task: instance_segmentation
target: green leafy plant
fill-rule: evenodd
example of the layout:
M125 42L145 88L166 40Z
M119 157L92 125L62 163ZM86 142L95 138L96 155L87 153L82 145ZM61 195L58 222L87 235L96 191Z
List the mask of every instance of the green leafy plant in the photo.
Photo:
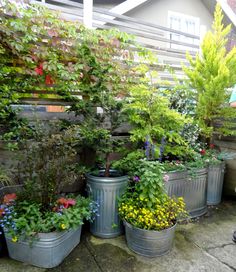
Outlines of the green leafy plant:
M186 123L191 123L191 119L180 113L176 110L171 108L171 104L168 97L164 96L163 93L156 89L148 77L147 77L144 82L130 88L130 91L125 108L125 112L127 113L129 120L132 126L131 132L131 141L138 143L145 143L146 155L148 159L158 159L162 160L163 155L183 156L188 150L188 143L181 134ZM139 69L144 70L148 73L148 67L142 65ZM151 79L152 75L150 75Z
M207 32L201 45L201 53L197 54L196 59L193 59L188 53L187 57L190 63L190 67L184 67L184 70L187 77L187 85L195 91L193 98L195 97L196 105L196 119L201 129L200 133L204 137L204 141L209 145L212 141L213 132L215 131L224 135L229 135L234 133L231 120L235 117L235 113L232 108L228 107L229 95L228 88L232 87L236 82L236 76L235 72L236 68L236 50L235 46L229 53L226 49L227 37L230 31L231 26L224 27L222 20L223 20L223 14L219 4L218 4L215 11L214 20L212 27L213 31ZM215 126L214 123L220 123L220 126Z
M75 170L76 161L75 160L76 152L71 142L71 136L65 132L58 134L45 134L39 141L32 143L28 141L20 155L19 163L15 172L16 174L16 178L24 184L24 189L25 199L27 199L34 202L41 203L43 208L47 209L59 194L64 186L76 180L77 176Z
M5 232L11 235L13 243L19 240L29 239L32 241L37 238L37 233L46 233L56 231L62 231L77 227L83 224L83 219L92 220L93 216L97 213L97 209L96 204L89 199L79 196L72 198L60 198L53 202L48 210L43 209L42 204L34 202L24 199L22 195L10 194L4 196L0 210L0 223L3 227Z

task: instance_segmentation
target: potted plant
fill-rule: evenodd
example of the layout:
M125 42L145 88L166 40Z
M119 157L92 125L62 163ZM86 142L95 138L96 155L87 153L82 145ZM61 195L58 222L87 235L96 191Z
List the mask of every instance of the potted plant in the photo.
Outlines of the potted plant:
M18 170L19 179L23 180L23 187L21 192L16 193L6 194L3 198L1 206L0 222L3 227L10 257L17 260L41 267L50 268L59 265L62 261L73 249L80 241L81 227L84 219L91 219L96 209L96 205L89 199L79 196L65 196L60 194L64 185L76 178L76 174L73 167L75 153L68 134L64 133L45 136L39 141L26 146Z
M172 248L177 219L186 217L185 204L182 198L174 199L165 194L164 183L165 178L161 163L143 160L139 160L139 170L137 169L126 191L119 200L119 213L124 222L125 228L126 240L129 248L136 253L149 257L154 257L163 255L168 253Z

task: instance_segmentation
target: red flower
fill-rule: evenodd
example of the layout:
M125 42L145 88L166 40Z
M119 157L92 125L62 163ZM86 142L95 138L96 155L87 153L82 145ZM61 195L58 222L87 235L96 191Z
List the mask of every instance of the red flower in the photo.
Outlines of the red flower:
M17 197L15 193L11 193L13 194L8 194L4 196L3 203L8 204L11 202L15 201L15 200Z
M35 72L39 75L43 75L43 63L40 63L39 66L38 65L35 69Z
M46 85L50 85L54 84L54 80L52 79L50 75L46 75L45 82Z
M5 212L4 208L0 208L0 217L3 216L3 215Z
M60 200L59 198L57 202L59 202L57 203L64 206L65 209L66 207L66 209L70 207L70 206L74 206L76 203L77 202L73 199L60 198Z
M200 154L203 155L207 154L206 153L206 150L202 149L201 151L200 149Z
M210 144L210 149L214 149L215 147L215 145L214 144Z

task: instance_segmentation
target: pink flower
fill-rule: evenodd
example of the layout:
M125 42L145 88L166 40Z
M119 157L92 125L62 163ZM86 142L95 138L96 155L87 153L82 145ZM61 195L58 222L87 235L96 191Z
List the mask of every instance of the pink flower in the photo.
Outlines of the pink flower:
M166 182L170 181L169 180L169 176L165 174L163 177L163 180Z
M58 204L62 205L63 207L67 209L68 208L71 206L74 206L76 203L77 202L73 199L71 199L61 198L57 200Z

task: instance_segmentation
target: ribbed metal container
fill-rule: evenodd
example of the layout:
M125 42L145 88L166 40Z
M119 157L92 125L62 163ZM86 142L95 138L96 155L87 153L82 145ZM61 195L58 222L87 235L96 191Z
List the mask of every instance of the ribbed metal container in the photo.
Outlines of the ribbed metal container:
M187 183L186 189L186 193L184 198L186 202L187 210L189 211L190 215L192 218L204 215L207 211L207 178L208 168L203 168L205 169L199 169L194 171L194 173L189 173Z
M39 236L39 240L33 242L31 246L28 240L24 241L12 242L11 237L7 234L5 234L9 255L13 259L36 266L43 268L52 268L59 265L70 252L78 245L80 241L81 231L81 225L76 229L62 232L40 233Z
M192 218L200 216L206 213L207 209L206 200L207 173L207 169L205 168L203 169L195 170L193 174L192 170L191 172L184 171L168 172L169 180L165 184L167 192L169 196L183 197L186 204L186 208Z
M147 257L154 257L161 256L166 254L172 249L176 225L168 229L167 229L160 231L146 230L138 228L137 228L126 222L124 222L125 228L125 232L127 244L130 249L136 253Z
M112 177L94 176L90 174L86 174L87 182L87 190L91 198L99 204L98 211L99 216L96 216L95 220L90 224L90 230L93 235L103 238L112 238L118 236L123 233L123 226L118 214L118 197L122 195L126 188L128 181L128 176L114 176L117 172L111 171Z
M216 165L210 165L209 168L208 172L207 197L207 205L218 205L221 201L222 192L223 186L224 177L225 167L225 162L222 162Z

